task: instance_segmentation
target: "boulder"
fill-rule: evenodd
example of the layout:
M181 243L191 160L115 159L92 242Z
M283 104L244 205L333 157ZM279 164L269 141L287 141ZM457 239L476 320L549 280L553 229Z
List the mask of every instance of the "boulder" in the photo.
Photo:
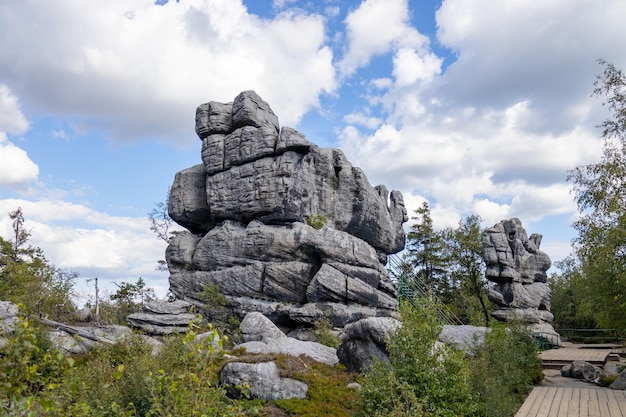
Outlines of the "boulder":
M362 372L371 366L376 359L389 362L387 347L387 343L392 334L401 326L401 322L393 318L387 317L368 317L345 326L344 331L341 337L341 342L337 350L337 355L342 364L350 371L355 372Z
M246 315L240 326L240 330L245 342L234 347L236 348L244 348L248 353L261 354L271 353L278 354L287 354L295 356L305 355L318 362L333 366L339 363L335 349L316 342L308 341L303 341L288 337L266 317L257 312L253 312Z
M561 370L561 376L568 377L582 380L587 382L598 383L601 376L603 372L602 369L585 361L573 361L571 364L563 366Z
M271 362L251 363L233 362L227 363L222 370L220 374L220 382L226 389L228 396L232 398L242 398L241 387L245 387L249 389L250 398L268 400L291 399L295 398L300 399L305 399L309 387L303 382L293 379L281 377L276 362Z
M19 311L17 305L11 302L7 301L0 301L0 335L3 334L13 332L18 322L18 315Z
M489 328L466 325L444 325L439 336L439 341L447 345L452 346L461 351L467 354L472 354L475 350L476 347L483 345L485 335L489 330Z
M78 322L82 322L86 323L91 321L92 320L92 316L91 309L87 307L82 307L84 308L79 309L74 312L74 317Z
M615 380L609 387L610 389L617 390L626 390L626 369L620 372L618 376Z

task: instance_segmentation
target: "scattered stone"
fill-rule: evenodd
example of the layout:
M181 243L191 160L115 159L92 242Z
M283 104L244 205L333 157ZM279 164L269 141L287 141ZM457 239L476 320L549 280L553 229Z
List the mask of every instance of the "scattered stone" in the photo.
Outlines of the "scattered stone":
M249 390L249 394L252 399L256 398L266 400L291 399L305 399L308 389L308 385L300 381L293 379L280 377L276 362L271 362L251 363L233 362L227 363L222 370L220 374L220 382L226 389L228 396L232 398L242 398L241 386Z
M0 334L10 333L13 332L18 322L18 315L19 311L17 305L11 302L7 301L0 301Z

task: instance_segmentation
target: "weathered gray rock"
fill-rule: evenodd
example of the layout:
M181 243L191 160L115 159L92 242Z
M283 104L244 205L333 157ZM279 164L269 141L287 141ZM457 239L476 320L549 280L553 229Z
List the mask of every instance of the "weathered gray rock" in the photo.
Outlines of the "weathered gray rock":
M278 368L275 362L248 363L236 362L230 362L225 365L220 374L220 381L227 391L227 395L233 398L241 398L241 391L239 387L246 385L249 386L250 397L266 400L290 399L294 398L301 399L305 398L309 387L303 382L288 378L280 377Z
M202 142L201 159L203 163L177 173L171 188L168 210L171 218L191 232L178 234L170 243L166 255L170 276L170 290L180 299L201 303L200 294L207 285L216 286L228 301L228 313L235 313L241 318L247 312L258 310L277 322L309 325L323 315L328 315L335 326L341 327L351 321L370 316L392 316L397 308L396 289L384 267L387 255L404 249L405 237L402 225L408 218L402 195L381 185L372 188L361 168L353 167L339 149L323 149L308 141L304 135L289 127L281 127L270 106L253 91L244 91L230 103L210 102L199 106L196 112L196 131ZM320 225L312 228L314 218Z
M17 305L11 302L7 301L0 301L0 335L5 333L9 333L13 331L18 322L18 315L19 311Z
M211 229L214 225L207 200L206 191L206 177L207 173L203 164L199 164L179 172L176 175L170 190L168 202L168 211L171 218L176 219L177 223L194 233L203 233Z
M502 322L516 321L531 324L551 323L554 319L554 315L550 312L545 310L529 309L496 308L492 310L491 316Z
M127 317L128 324L132 327L140 329L151 335L165 335L186 332L189 328L189 324L198 319L196 314L191 312L192 304L183 300L176 300L172 302L159 300L146 303L143 307L141 312L129 314Z
M561 370L561 375L565 377L569 377L582 380L587 382L598 383L601 376L603 372L601 368L584 361L575 361L571 363L573 364L563 366Z
M542 237L538 233L528 236L519 219L513 218L508 220L504 220L490 228L486 229L483 236L483 255L486 265L486 278L495 283L489 290L488 295L489 299L501 307L491 315L500 320L508 320L514 317L532 323L549 323L554 319L550 312L551 304L551 292L547 284L547 271L551 265L551 261L547 254L539 249Z
M318 230L299 222L280 225L267 225L255 220L245 226L233 221L226 221L205 234L202 238L186 233L179 233L170 243L166 252L166 257L170 271L170 290L179 298L201 303L199 296L206 285L214 285L230 300L232 308L243 299L252 299L251 305L256 306L259 300L278 302L282 307L273 308L273 316L279 314L284 318L311 323L325 313L321 310L313 315L301 314L302 308L309 304L336 304L354 306L362 316L390 315L397 307L396 288L390 281L373 248L362 240L344 232L327 227ZM333 324L340 326L359 316L335 314L331 312ZM249 305L236 309L242 313L253 311Z
M267 318L257 311L246 315L240 327L245 342L236 346L235 348L244 348L247 352L256 354L267 353L282 353L294 356L306 355L318 362L333 366L339 363L335 349L315 342L307 341L303 341L288 337Z
M91 309L87 307L84 307L74 312L74 317L78 322L82 322L86 323L91 321L92 320L92 316Z
M345 325L344 332L341 337L341 343L337 350L337 355L342 363L349 371L356 372L362 372L371 366L377 359L388 362L388 358L387 343L392 334L401 326L401 322L393 318L387 317L370 317Z
M67 354L79 354L86 353L90 351L100 343L83 337L73 335L61 330L50 330L48 334L53 345L57 349L61 352ZM90 326L80 327L80 330L93 335L104 338L111 341L119 341L130 335L132 331L130 328L118 325L102 325L94 326Z
M626 390L626 369L622 371L621 371L618 376L615 380L609 387L610 389L617 390Z
M444 325L438 339L441 342L447 345L453 346L457 349L467 354L472 354L475 350L475 348L483 345L485 334L490 330L485 327L481 327L465 325Z

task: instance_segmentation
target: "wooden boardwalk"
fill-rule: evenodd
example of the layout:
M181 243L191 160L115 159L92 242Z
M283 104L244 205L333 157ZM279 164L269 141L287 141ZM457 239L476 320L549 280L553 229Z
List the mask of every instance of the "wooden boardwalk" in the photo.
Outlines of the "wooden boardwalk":
M560 369L561 367L574 361L585 361L598 366L602 366L614 350L610 348L593 348L585 347L585 345L573 345L569 344L559 349L552 349L543 351L539 354L544 368L549 368Z
M605 388L593 388L547 387L537 386L532 391L522 406L515 415L515 417L626 417L626 392L618 390L612 390Z

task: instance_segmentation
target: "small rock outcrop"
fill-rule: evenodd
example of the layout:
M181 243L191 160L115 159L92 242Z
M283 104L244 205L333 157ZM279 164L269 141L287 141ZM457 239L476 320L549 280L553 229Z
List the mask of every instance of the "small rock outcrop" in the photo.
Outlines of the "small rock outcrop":
M17 305L11 302L7 301L0 301L0 348L6 344L6 339L2 336L9 334L13 332L18 322L18 315L19 311Z
M351 372L361 372L366 370L377 360L389 362L387 347L387 343L394 332L401 326L401 322L391 317L373 317L363 319L347 325L341 337L341 342L337 350L337 355L342 364Z
M626 390L626 369L620 372L615 380L609 387L610 389L617 390Z
M241 317L249 312L261 312L277 323L287 326L309 325L326 314L337 328L364 317L393 315L397 307L396 290L385 269L386 255L403 250L405 239L402 224L408 220L401 192L389 192L385 186L372 187L361 169L351 165L339 149L321 149L292 128L279 126L278 119L268 104L251 90L238 95L232 103L210 102L199 106L196 113L196 131L202 142L201 163L177 173L171 188L168 209L170 217L189 231L177 235L170 243L166 255L170 276L170 289L177 298L195 303L203 303L200 295L206 286L217 286L228 301L231 311Z
M197 319L197 315L191 312L193 304L183 300L176 300L171 302L160 300L156 300L144 304L141 312L129 314L127 317L127 321L130 326L141 330L152 335L165 335L184 332L189 329L189 324Z
M263 314L256 312L247 314L239 327L245 342L234 347L236 348L244 348L248 353L261 354L273 353L276 354L288 354L297 357L301 355L305 355L316 361L330 366L334 366L338 364L339 360L335 349L316 342L298 340L287 336L267 318Z
M305 399L308 389L308 385L303 382L294 379L281 377L279 373L278 367L274 361L269 362L251 363L233 362L227 363L222 370L220 374L220 382L226 389L227 395L232 398L242 398L241 387L245 386L249 391L250 398L255 399L271 400L288 399Z
M490 228L486 229L483 238L483 255L486 265L486 278L494 284L488 291L488 298L499 306L491 312L493 317L501 321L517 320L533 324L551 323L554 317L550 311L551 305L551 292L547 282L547 271L551 265L551 261L548 255L539 249L542 237L540 234L532 234L529 238L519 219L513 218L508 220L504 220Z
M467 354L473 354L476 348L482 346L484 343L485 334L490 330L486 327L471 326L469 325L444 325L439 336L439 341L447 345L452 346L461 351Z
M599 367L589 363L585 361L573 361L571 364L563 366L561 370L561 376L573 378L585 381L585 382L598 383L604 371Z

